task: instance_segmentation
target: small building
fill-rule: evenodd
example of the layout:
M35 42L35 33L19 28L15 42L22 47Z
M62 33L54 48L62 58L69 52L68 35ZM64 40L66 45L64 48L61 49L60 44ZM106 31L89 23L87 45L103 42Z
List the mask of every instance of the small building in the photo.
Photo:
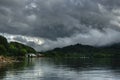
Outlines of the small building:
M26 53L26 57L30 58L35 57L37 57L36 54L32 53L28 53L27 55Z

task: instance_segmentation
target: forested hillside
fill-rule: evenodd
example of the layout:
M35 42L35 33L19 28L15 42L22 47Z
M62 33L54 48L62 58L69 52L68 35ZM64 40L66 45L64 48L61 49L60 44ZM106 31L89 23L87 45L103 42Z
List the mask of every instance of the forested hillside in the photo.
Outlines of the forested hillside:
M120 44L119 43L117 44L110 45L108 46L100 47L96 47L85 45L78 44L65 47L61 48L57 48L46 52L44 54L47 56L54 57L52 56L57 57L84 57L82 56L89 57L120 57Z
M0 37L0 55L13 56L23 56L28 53L35 53L36 52L34 48L33 50L33 48L23 44L16 42L12 42L8 43L7 39L5 37L1 36Z

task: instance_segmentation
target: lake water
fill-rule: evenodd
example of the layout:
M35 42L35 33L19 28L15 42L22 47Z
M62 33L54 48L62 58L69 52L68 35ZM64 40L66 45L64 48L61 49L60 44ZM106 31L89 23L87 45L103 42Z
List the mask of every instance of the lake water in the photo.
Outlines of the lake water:
M120 60L118 59L101 58L97 59L77 59L71 58L63 59L59 59L41 58L35 58L31 59L27 59L20 63L8 64L0 64L0 80L120 80Z

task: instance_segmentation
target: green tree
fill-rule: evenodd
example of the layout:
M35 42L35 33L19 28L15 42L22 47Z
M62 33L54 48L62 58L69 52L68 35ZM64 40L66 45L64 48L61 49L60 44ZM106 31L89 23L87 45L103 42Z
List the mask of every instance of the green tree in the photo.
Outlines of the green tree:
M18 50L15 46L10 44L9 46L9 50L10 54L9 55L13 56L17 56L18 54Z
M7 53L7 49L4 47L6 46L0 45L0 55L6 55Z
M25 49L20 49L20 54L18 55L22 56L26 56L24 55L27 54L27 50Z
M4 45L4 46L7 50L8 46L8 43L6 38L2 36L0 36L0 45Z

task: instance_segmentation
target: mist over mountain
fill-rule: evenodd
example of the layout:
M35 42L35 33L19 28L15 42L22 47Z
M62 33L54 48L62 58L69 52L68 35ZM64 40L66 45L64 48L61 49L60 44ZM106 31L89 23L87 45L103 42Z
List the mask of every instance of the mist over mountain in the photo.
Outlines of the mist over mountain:
M1 35L5 36L8 40L9 41L15 41L20 42L35 48L38 51L44 51L56 48L56 47L60 47L60 48L65 46L77 44L77 43L85 45L97 46L104 46L113 44L120 43L120 1L118 0L0 0L0 35Z

